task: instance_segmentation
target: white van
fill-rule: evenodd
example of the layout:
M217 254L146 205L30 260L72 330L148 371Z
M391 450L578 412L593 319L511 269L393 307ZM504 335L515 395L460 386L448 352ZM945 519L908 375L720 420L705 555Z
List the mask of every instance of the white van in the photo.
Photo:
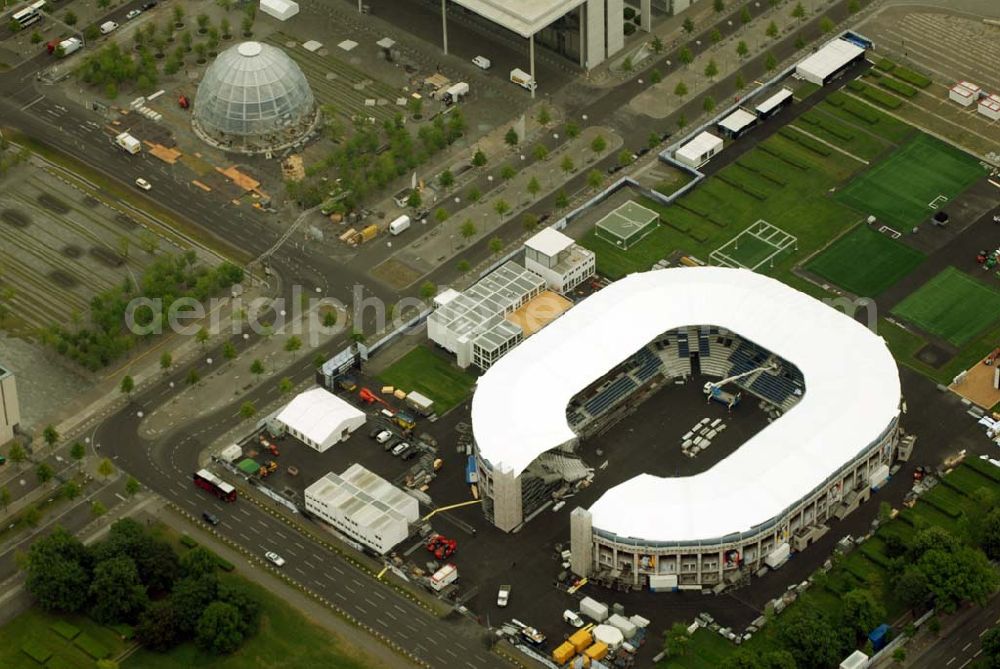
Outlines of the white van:
M394 235L398 235L409 228L411 224L411 218L407 215L402 215L390 223L388 227L390 234Z
M477 56L472 59L473 64L480 68L484 70L488 70L491 66L491 62L488 58L481 56Z
M108 21L103 23L100 27L100 31L102 35L106 35L112 32L118 28L119 24L113 21Z
M563 620L574 627L579 628L583 627L584 622L580 615L571 610L568 609L563 611Z

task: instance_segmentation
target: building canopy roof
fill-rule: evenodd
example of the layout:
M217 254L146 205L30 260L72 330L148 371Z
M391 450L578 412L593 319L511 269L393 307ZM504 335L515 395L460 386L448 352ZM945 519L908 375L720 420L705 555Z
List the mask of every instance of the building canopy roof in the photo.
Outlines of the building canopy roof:
M677 150L675 155L684 157L692 161L698 161L707 153L724 144L722 139L706 131L702 132Z
M678 541L714 538L748 530L774 518L817 487L881 435L899 413L900 385L897 367L882 339L846 315L776 280L745 270L717 268L676 268L630 275L594 294L503 357L480 378L472 405L473 430L479 452L494 468L520 474L538 455L576 438L567 422L566 407L576 394L665 331L692 325L721 326L775 353L800 369L807 389L799 403L710 470L685 478L664 478L643 474L610 489L591 507L594 527L622 536L657 541Z
M455 3L473 12L526 38L536 33L557 19L583 4L587 0L454 0Z
M859 55L864 53L865 49L849 41L839 38L833 40L804 60L797 64L796 71L800 74L804 72L808 73L819 79L824 79L849 63Z
M574 240L561 232L551 227L545 227L526 241L525 246L534 250L548 257L554 257L574 244Z
M364 422L365 414L337 396L322 388L314 388L298 395L287 404L276 416L276 420L299 432L312 441L318 444L324 444L331 436L341 434L344 422L360 418Z

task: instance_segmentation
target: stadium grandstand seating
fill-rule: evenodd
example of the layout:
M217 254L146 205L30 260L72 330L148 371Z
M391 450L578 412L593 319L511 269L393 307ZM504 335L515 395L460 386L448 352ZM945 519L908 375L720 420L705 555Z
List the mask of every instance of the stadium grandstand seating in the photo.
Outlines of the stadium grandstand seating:
M689 345L687 332L677 332L678 353L678 357L685 358L689 358Z
M589 413L594 416L599 416L621 399L626 396L637 387L636 382L629 376L625 375L619 377L598 394L585 402L584 406Z
M634 377L640 385L651 379L662 371L662 361L647 347L643 347L635 356L637 364L632 373Z

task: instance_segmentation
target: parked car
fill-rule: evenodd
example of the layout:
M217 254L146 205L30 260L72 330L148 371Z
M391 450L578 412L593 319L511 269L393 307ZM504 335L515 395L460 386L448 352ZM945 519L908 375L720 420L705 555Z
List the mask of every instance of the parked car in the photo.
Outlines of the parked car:
M128 12L125 16L126 20L132 20L142 14L142 10L138 9L133 9Z
M416 447L412 447L404 453L402 457L403 460L410 460L416 457L420 454L420 449Z
M143 4L142 6L142 10L147 11L152 9L157 5L157 1L155 0L149 0L149 1Z
M491 61L487 58L480 55L476 55L472 60L473 64L480 68L484 70L490 69L491 65Z
M145 179L140 177L135 180L135 185L141 189L145 191L151 190L151 183Z
M276 566L281 567L285 564L285 560L281 556L274 552L270 551L265 553L265 558Z
M402 454L405 450L409 448L409 444L404 441L398 444L392 449L391 454L394 456L398 456Z
M381 426L376 426L370 431L369 436L370 438L375 439L377 438L379 434L386 430Z
M6 457L2 455L0 455L0 465L4 465L6 462Z
M214 526L220 524L220 520L217 516L210 512L206 511L202 514L203 519L210 524Z
M571 625L576 628L580 628L585 624L581 616L577 613L568 609L563 611L563 620Z
M375 437L378 444L383 444L389 441L393 437L392 433L388 430L382 429Z
M497 600L497 606L502 608L508 605L511 586L506 584L500 586L498 593Z

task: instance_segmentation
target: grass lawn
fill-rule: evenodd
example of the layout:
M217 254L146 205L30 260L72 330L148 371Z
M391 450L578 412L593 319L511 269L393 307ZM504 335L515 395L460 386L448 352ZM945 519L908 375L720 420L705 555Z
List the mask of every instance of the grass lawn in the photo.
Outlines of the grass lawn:
M692 636L685 656L666 660L657 666L673 669L715 669L733 652L734 646L720 635L705 628L699 628Z
M875 297L915 269L926 258L922 253L889 238L865 225L861 225L837 241L807 265L806 269L859 296L866 297Z
M467 398L477 378L473 373L461 369L451 362L436 354L426 346L418 346L387 368L379 377L384 384L394 386L408 392L416 390L434 401L436 413L443 414Z
M927 332L940 337L958 346L964 345L991 325L995 325L1000 319L1000 292L949 266L919 289L908 296L892 310L894 314L916 325Z
M51 655L46 666L57 666L78 669L94 669L94 660L79 645L80 639L87 639L84 645L91 644L100 646L114 654L121 652L123 643L114 632L82 616L66 616L49 614L37 608L32 608L0 628L0 666L4 669L38 669L42 666L28 656L22 647L28 648L37 656ZM73 640L65 638L56 631L59 630L65 634L69 628L67 623L81 631Z
M881 221L892 225L901 231L918 224L935 211L928 204L941 195L950 200L982 176L984 172L976 159L922 132L893 154L858 177L836 195L837 199L864 214L873 214Z
M158 653L142 650L129 657L122 665L122 669L244 669L248 668L297 669L308 667L328 667L336 669L361 669L368 666L362 659L347 656L329 632L312 623L299 612L265 589L235 576L223 575L222 579L238 579L250 588L260 600L262 613L260 630L235 653L224 657L202 652L191 643L186 643L166 653Z
M795 125L816 136L856 156L870 161L886 150L889 144L869 130L864 129L857 125L849 124L818 107L801 115Z
M901 144L911 137L917 132L914 127L887 114L864 101L857 98L851 97L842 91L834 91L821 103L815 108L840 119L859 128L865 129L883 139L895 144Z

